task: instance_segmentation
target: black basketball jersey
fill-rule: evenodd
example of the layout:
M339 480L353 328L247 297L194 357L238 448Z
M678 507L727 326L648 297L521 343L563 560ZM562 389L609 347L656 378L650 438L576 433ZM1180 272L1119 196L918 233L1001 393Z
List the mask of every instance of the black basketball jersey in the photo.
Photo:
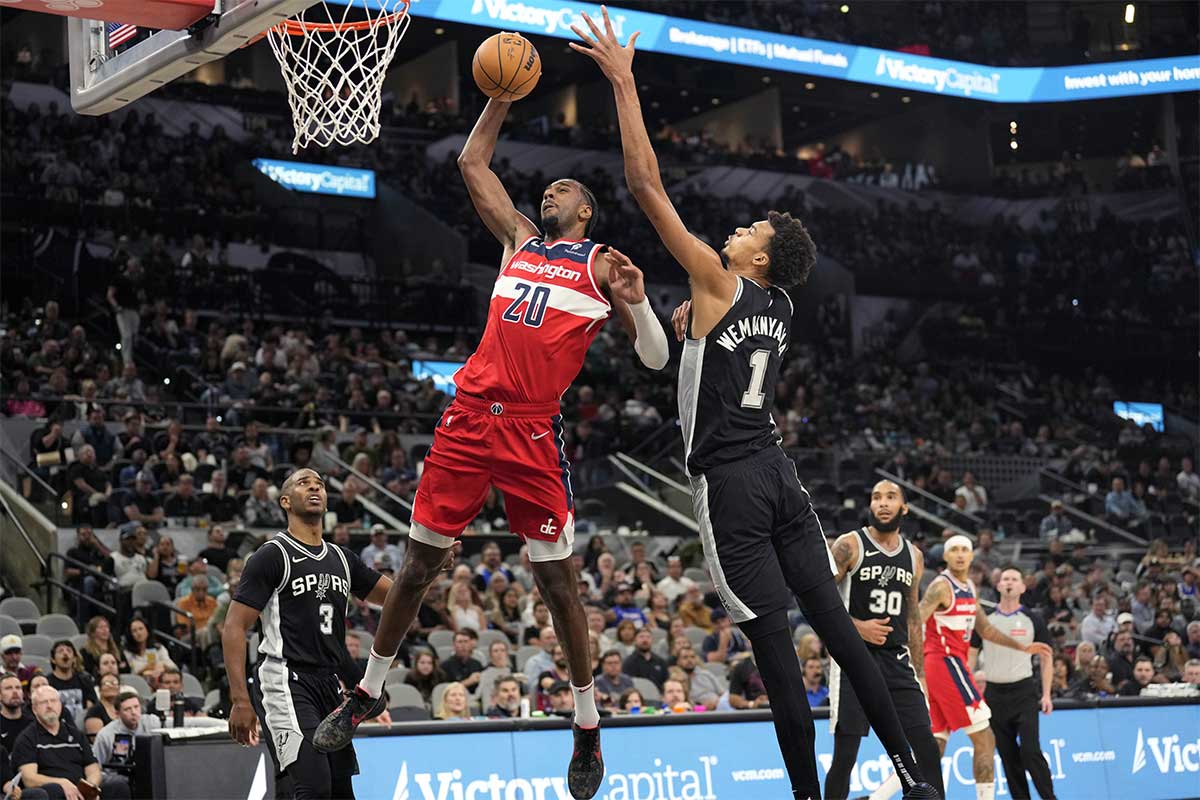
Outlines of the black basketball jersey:
M895 551L887 551L871 539L865 527L855 532L859 540L859 556L854 568L848 571L839 588L851 617L862 620L888 618L892 630L882 648L895 648L908 646L908 617L910 610L910 595L914 578L914 553L912 544L902 535ZM878 647L869 643L867 647Z
M365 566L357 555L342 547L324 542L318 547L307 546L286 532L280 532L265 543L248 559L233 599L260 611L262 638L258 651L263 655L281 659L302 668L327 668L334 672L347 658L345 647L345 620L349 594L364 600L382 576Z
M716 466L741 460L781 441L771 414L783 354L788 350L793 306L786 292L778 287L763 287L740 275L732 306L720 321L704 338L692 339L690 319L679 371L678 401L688 475L699 475Z

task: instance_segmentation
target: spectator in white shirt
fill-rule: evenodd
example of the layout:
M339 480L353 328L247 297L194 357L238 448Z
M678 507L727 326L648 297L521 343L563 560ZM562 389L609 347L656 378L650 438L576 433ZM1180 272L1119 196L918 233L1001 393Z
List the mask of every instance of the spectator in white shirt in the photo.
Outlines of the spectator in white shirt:
M693 580L684 576L682 562L679 556L669 556L667 564L667 576L661 579L656 586L657 590L666 597L669 605L673 606L677 598L685 594L688 589L696 585Z
M1103 649L1108 638L1114 627L1114 620L1108 613L1107 597L1098 592L1092 599L1092 611L1081 621L1080 634L1083 641L1091 642L1099 651Z
M1184 456L1181 463L1181 470L1175 478L1180 492L1183 497L1194 502L1200 502L1200 475L1195 471L1193 461L1190 457Z
M137 582L146 579L146 570L148 563L144 554L138 551L137 543L138 539L138 530L145 530L140 526L126 524L121 530L119 537L120 548L118 552L112 553L113 573L123 591L130 591Z
M365 564L374 564L377 557L384 555L388 556L393 569L399 569L403 562L404 550L398 546L388 542L386 527L381 524L374 524L371 529L371 543L362 550L361 557Z
M956 496L964 497L965 503L965 512L974 514L986 510L988 505L988 497L986 489L981 485L977 484L972 472L968 471L963 474L963 483L955 491Z

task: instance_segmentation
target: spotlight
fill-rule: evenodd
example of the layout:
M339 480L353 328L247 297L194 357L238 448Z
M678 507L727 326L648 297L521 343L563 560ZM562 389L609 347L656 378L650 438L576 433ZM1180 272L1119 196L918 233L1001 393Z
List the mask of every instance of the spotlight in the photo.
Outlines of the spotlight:
M901 102L905 104L907 104L911 102L911 97L909 96L902 96L901 98Z
M1016 134L1018 129L1018 123L1015 121L1010 121L1009 129L1011 134Z
M1125 5L1124 18L1124 22L1127 24L1133 24L1135 20L1136 8L1135 4L1129 3Z
M163 380L163 384L166 385L170 385L170 378L164 378Z
M807 90L813 90L815 87L815 83L811 82L806 82L803 87Z
M880 95L878 91L872 91L869 96L873 99L878 99Z
M845 4L840 6L840 12L844 14L849 13L850 9L849 5Z
M1010 148L1014 151L1018 149L1019 145L1017 140L1013 138L1010 142Z
M443 35L445 32L444 28L438 27L439 28L435 28L434 33L439 36Z

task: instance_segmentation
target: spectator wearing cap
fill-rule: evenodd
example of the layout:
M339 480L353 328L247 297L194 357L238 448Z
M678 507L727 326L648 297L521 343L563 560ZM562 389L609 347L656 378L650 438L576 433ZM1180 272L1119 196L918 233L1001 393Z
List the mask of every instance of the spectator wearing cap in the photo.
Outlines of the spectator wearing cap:
M228 485L226 474L223 470L217 470L212 473L209 491L203 493L201 497L205 514L212 523L226 523L234 520L239 510L239 504L237 498Z
M615 594L613 607L609 610L609 620L617 625L626 620L633 622L639 627L646 626L649 621L643 609L636 604L634 593L634 588L632 584L623 582L617 586Z
M683 565L680 556L670 556L667 561L667 575L657 582L656 589L666 597L669 605L673 606L678 597L685 595L691 587L696 586L695 581L683 575Z
M25 690L18 673L6 671L0 674L0 745L6 752L10 751L17 736L34 720L25 701Z
M1050 541L1055 540L1069 533L1073 526L1070 520L1065 513L1064 503L1060 500L1053 500L1050 506L1050 513L1040 522L1040 538L1044 541Z
M88 523L104 527L108 525L107 501L111 491L111 485L107 474L97 465L95 449L89 444L76 449L77 461L68 468L67 481L71 488L73 508L72 514L74 523Z
M1108 613L1108 603L1107 598L1102 592L1098 591L1093 595L1091 611L1083 618L1080 628L1081 639L1090 642L1098 649L1103 647L1114 627L1114 620Z
M125 413L123 417L124 429L118 436L118 441L122 457L126 459L132 459L134 451L140 449L148 451L151 445L145 434L142 415L132 410Z
M660 691L668 675L668 666L665 660L652 651L653 641L653 633L651 627L643 626L638 630L634 640L634 650L625 660L622 666L623 672L633 678L641 677L653 681Z
M74 435L72 442L77 451L84 445L90 445L95 449L96 463L101 467L107 467L117 453L118 441L115 435L109 431L105 423L105 412L103 407L97 404L90 408L88 414L88 424L79 428Z
M28 689L30 679L41 671L35 666L28 666L22 663L23 647L22 637L14 634L10 634L0 638L0 655L3 661L4 672L13 674L18 677L23 691Z
M134 490L123 509L127 522L136 523L146 527L152 527L162 524L165 518L165 512L163 506L153 494L154 478L148 470L144 470L137 475L134 485Z
M225 379L220 388L220 401L224 404L231 404L244 403L251 399L257 380L256 376L250 374L244 362L237 361L230 366Z
M242 519L246 527L279 529L287 526L286 517L282 508L277 501L272 498L268 490L268 482L262 478L258 478L253 481L250 494L247 498L243 507Z
M214 566L223 572L228 570L229 561L236 555L228 549L225 530L222 526L216 525L209 529L207 536L207 546L197 555L197 560Z
M364 563L371 564L375 563L376 557L385 556L389 557L393 569L398 569L403 564L404 550L398 546L388 542L388 535L385 526L381 524L376 524L371 527L370 534L370 543L361 552L361 558Z
M744 636L734 628L732 622L724 608L718 608L713 610L711 615L714 629L702 642L702 652L706 661L712 663L728 663L733 656L749 650L748 644Z
M14 742L11 764L20 771L24 797L28 800L37 797L74 800L80 796L77 787L83 779L100 788L104 799L127 800L130 796L128 783L104 778L99 764L84 735L76 728L61 721L62 705L57 691L48 685L34 690L31 701L35 722L24 730Z
M349 476L343 483L341 495L338 499L329 505L329 511L335 514L338 523L346 524L353 528L361 528L365 526L367 512L365 507L359 499L361 488L357 479Z
M574 711L574 702L571 684L565 680L559 680L552 683L546 693L549 704L548 713L560 716L570 716Z

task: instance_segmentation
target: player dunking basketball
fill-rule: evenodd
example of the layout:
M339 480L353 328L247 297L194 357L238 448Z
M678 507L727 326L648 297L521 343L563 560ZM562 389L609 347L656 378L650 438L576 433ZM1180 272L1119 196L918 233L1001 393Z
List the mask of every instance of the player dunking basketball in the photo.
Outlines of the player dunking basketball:
M904 784L906 798L934 798L937 793L920 777L883 679L853 624L834 583L832 560L811 501L780 444L770 413L782 357L788 346L793 308L786 289L805 282L815 262L816 248L803 225L789 215L771 212L766 219L735 230L719 254L688 231L669 200L644 123L631 67L637 33L624 48L618 43L605 9L603 31L586 15L582 15L595 39L572 26L586 45L570 45L595 60L614 87L629 189L669 250L690 275L692 298L678 385L679 408L693 505L709 570L725 609L751 640L758 668L770 699L779 744L795 798L818 798L820 789L815 753L815 730L786 616L794 591L811 625L849 678Z
M587 349L604 322L615 310L643 363L655 370L665 366L668 354L665 332L645 299L641 273L626 257L587 238L600 212L591 191L574 179L555 180L543 192L541 232L518 211L489 164L509 103L492 99L482 113L458 161L481 220L504 246L503 264L493 292L485 331L477 350L455 377L458 395L439 421L414 502L410 543L402 569L386 601L365 674L355 692L319 726L314 741L319 748L331 751L346 746L366 709L380 696L386 673L428 587L436 578L447 548L478 513L492 484L503 492L511 530L526 540L534 576L568 660L575 701L575 749L568 771L568 787L576 798L592 798L604 776L587 629L572 561L573 507L568 465L564 455L559 399L581 369Z
M976 589L968 574L973 555L973 543L962 534L950 537L945 543L944 554L947 568L930 583L920 604L920 615L926 626L924 645L925 674L933 733L943 754L950 734L963 727L971 740L974 750L973 768L977 800L994 800L994 762L995 740L989 724L991 712L967 667L968 653L973 629L983 640L1048 659L1053 657L1052 648L1041 642L1022 645L992 625L977 603Z

